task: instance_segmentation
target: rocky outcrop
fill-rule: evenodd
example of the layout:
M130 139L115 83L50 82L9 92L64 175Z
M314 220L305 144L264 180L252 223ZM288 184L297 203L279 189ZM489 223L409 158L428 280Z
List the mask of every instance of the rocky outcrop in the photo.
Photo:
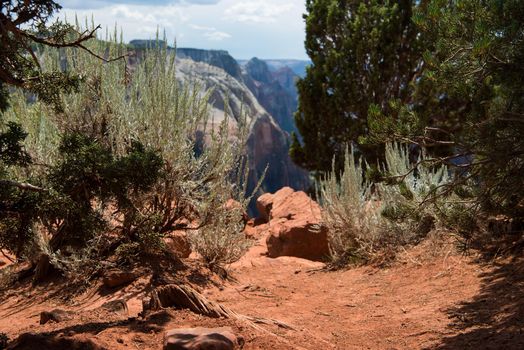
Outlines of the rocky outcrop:
M201 85L206 89L213 89L211 115L215 126L223 120L225 108L231 112L234 118L230 126L233 136L236 132L237 124L242 110L248 117L248 122L251 126L248 137L248 150L250 171L248 181L248 191L251 192L256 186L267 166L269 167L261 187L261 192L273 192L285 186L289 186L298 189L304 189L308 187L309 181L308 173L294 164L288 154L290 142L289 134L280 127L273 117L259 102L257 98L247 86L243 79L236 79L222 69L211 66L207 63L186 59L182 59L179 55L177 65L177 78L181 81L190 80ZM255 203L250 204L250 215L255 214Z
M288 151L290 143L288 135L284 133L268 115L264 115L256 120L253 126L252 131L248 139L248 148L253 161L250 167L252 171L249 178L249 187L253 188L259 180L265 169L268 165L263 184L263 188L264 192L274 192L285 186L290 186L296 189L304 189L308 187L309 181L309 177L305 171L294 164L289 156Z
M297 101L296 88L294 94L289 84L293 84L286 80L293 79L284 74L289 73L294 74L290 69L283 71L279 71L277 75L271 72L267 64L263 61L256 58L253 58L245 64L243 68L244 72L243 74L246 85L255 96L260 104L269 112L281 129L289 133L297 131L294 121L294 113L297 108ZM285 87L280 83L280 79L289 86Z
M272 257L287 256L291 256L314 260L322 260L328 255L329 251L327 235L327 229L322 223L320 206L302 191L295 191L290 188L284 188L273 194L265 194L257 199L257 207L263 219L269 222L269 235L266 241L268 252L268 256Z
M245 70L249 77L256 81L267 84L271 83L273 81L273 77L269 69L269 68L265 62L255 57L248 61L245 66Z
M283 67L276 71L272 72L273 78L296 100L298 100L298 93L296 85L297 81L300 78L288 67Z
M231 350L236 349L244 343L243 339L235 335L230 327L212 328L203 328L199 327L197 328L175 329L165 332L163 350Z
M211 66L217 67L222 69L231 76L237 79L241 79L241 71L240 67L234 58L230 56L228 52L224 50L206 50L190 48L177 48L176 53L178 58L185 59L190 59L196 62L201 62L209 64Z

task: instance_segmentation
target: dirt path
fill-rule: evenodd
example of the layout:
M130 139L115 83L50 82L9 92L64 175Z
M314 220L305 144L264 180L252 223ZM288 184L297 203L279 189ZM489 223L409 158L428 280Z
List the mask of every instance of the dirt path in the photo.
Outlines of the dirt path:
M319 265L305 260L286 257L274 259L252 254L233 267L233 273L239 283L230 284L221 291L215 290L208 293L211 299L218 300L242 313L256 312L260 316L277 318L297 328L296 332L288 332L287 336L305 349L419 349L436 347L443 339L457 333L449 328L449 310L463 301L472 299L479 293L483 269L461 257L451 256L437 258L420 265L413 262L382 269L363 267L334 272L318 271Z
M328 272L321 270L322 264L301 259L286 257L271 259L261 255L265 249L263 244L253 248L242 260L231 266L232 276L238 280L219 287L211 285L200 289L210 299L219 302L242 314L276 319L290 325L293 329L262 325L267 331L256 330L239 321L201 317L186 311L167 310L146 320L97 314L89 311L107 300L123 297L129 300L130 316L136 316L140 308L141 291L147 283L146 279L111 294L100 292L96 287L74 300L60 300L60 286L49 285L33 290L22 288L4 296L0 306L0 332L5 332L12 338L23 332L46 332L51 335L84 336L95 340L109 349L161 349L162 335L167 328L230 326L246 340L245 349L524 349L524 265L519 261L503 261L497 264L481 265L468 258L452 254L447 254L423 260L418 258L428 254L427 247L406 252L405 263L399 262L388 268L360 267L344 271ZM79 312L78 317L62 323L38 324L39 312L59 307Z

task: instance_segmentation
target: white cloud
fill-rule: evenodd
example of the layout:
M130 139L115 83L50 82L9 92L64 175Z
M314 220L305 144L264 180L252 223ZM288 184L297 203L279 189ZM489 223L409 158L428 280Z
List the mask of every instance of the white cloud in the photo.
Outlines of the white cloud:
M59 2L61 6L65 8L78 9L94 9L106 7L115 4L142 5L159 6L163 6L172 4L189 5L195 4L200 5L215 5L222 0L61 0Z
M200 31L216 31L216 28L212 27L200 26L201 25L190 24L190 27L193 29Z
M230 38L231 36L230 34L222 31L217 30L215 27L202 26L193 24L190 24L190 28L191 28L198 31L202 31L204 32L203 36L209 40L214 41L222 41L222 40Z
M210 40L215 41L221 41L225 39L231 38L231 35L227 33L218 31L215 31L211 32L207 32L203 35Z
M100 24L104 29L98 32L103 38L107 27L111 34L114 28L122 29L125 42L135 39L154 39L158 30L161 36L165 33L170 45L176 41L177 47L192 47L206 49L227 49L235 58L250 58L254 56L266 58L306 58L303 45L304 37L304 23L302 17L305 0L153 0L149 1L143 0L58 0L65 7L58 15L62 20L65 16L69 21L74 20L76 15L81 24L86 17L90 24L92 17L95 24Z
M226 18L240 22L249 22L262 23L275 22L279 16L293 9L294 4L278 4L270 2L266 0L255 0L253 1L242 1L234 4L225 11Z

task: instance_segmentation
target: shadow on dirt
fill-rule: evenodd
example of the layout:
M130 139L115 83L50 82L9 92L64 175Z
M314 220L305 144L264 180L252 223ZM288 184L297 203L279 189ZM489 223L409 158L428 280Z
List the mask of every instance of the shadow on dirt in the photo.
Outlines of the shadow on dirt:
M473 349L477 350L498 349L524 349L524 259L521 251L517 254L521 257L506 258L501 262L491 264L489 270L481 274L482 282L481 290L475 298L447 311L450 322L449 327L456 335L442 339L436 349Z

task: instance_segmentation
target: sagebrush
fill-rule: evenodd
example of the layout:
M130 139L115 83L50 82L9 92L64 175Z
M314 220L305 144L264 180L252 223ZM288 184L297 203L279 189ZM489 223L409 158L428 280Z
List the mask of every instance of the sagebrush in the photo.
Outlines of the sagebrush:
M24 132L11 131L16 145L23 143L28 160L25 164L9 164L3 159L1 171L17 181L29 181L43 191L30 191L16 187L2 187L2 201L22 203L30 210L21 210L22 215L0 217L0 225L18 233L16 244L10 242L13 236L3 231L0 235L0 247L16 254L18 258L32 259L29 255L47 255L51 263L62 270L82 265L77 260L89 261L95 255L103 256L117 250L133 257L163 251L163 236L175 230L191 229L196 237L207 237L212 239L192 239L195 248L209 264L225 264L238 258L247 241L240 233L243 228L235 218L237 211L224 209L228 200L235 199L243 212L247 204L246 187L245 136L249 127L238 114L239 136L233 139L229 133L229 117L225 118L218 130L208 130L209 97L213 92L189 81L181 82L176 79L176 59L173 51L163 44L130 53L115 33L104 40L90 40L84 44L93 52L110 57L127 55L128 59L107 63L83 50L68 48L60 50L45 47L38 51L42 69L63 69L84 77L79 92L61 96L62 111L25 95L23 91L13 92L10 108L2 117L19 125ZM202 134L210 136L203 146L200 140ZM237 253L225 252L224 247ZM192 223L199 227L194 231Z

